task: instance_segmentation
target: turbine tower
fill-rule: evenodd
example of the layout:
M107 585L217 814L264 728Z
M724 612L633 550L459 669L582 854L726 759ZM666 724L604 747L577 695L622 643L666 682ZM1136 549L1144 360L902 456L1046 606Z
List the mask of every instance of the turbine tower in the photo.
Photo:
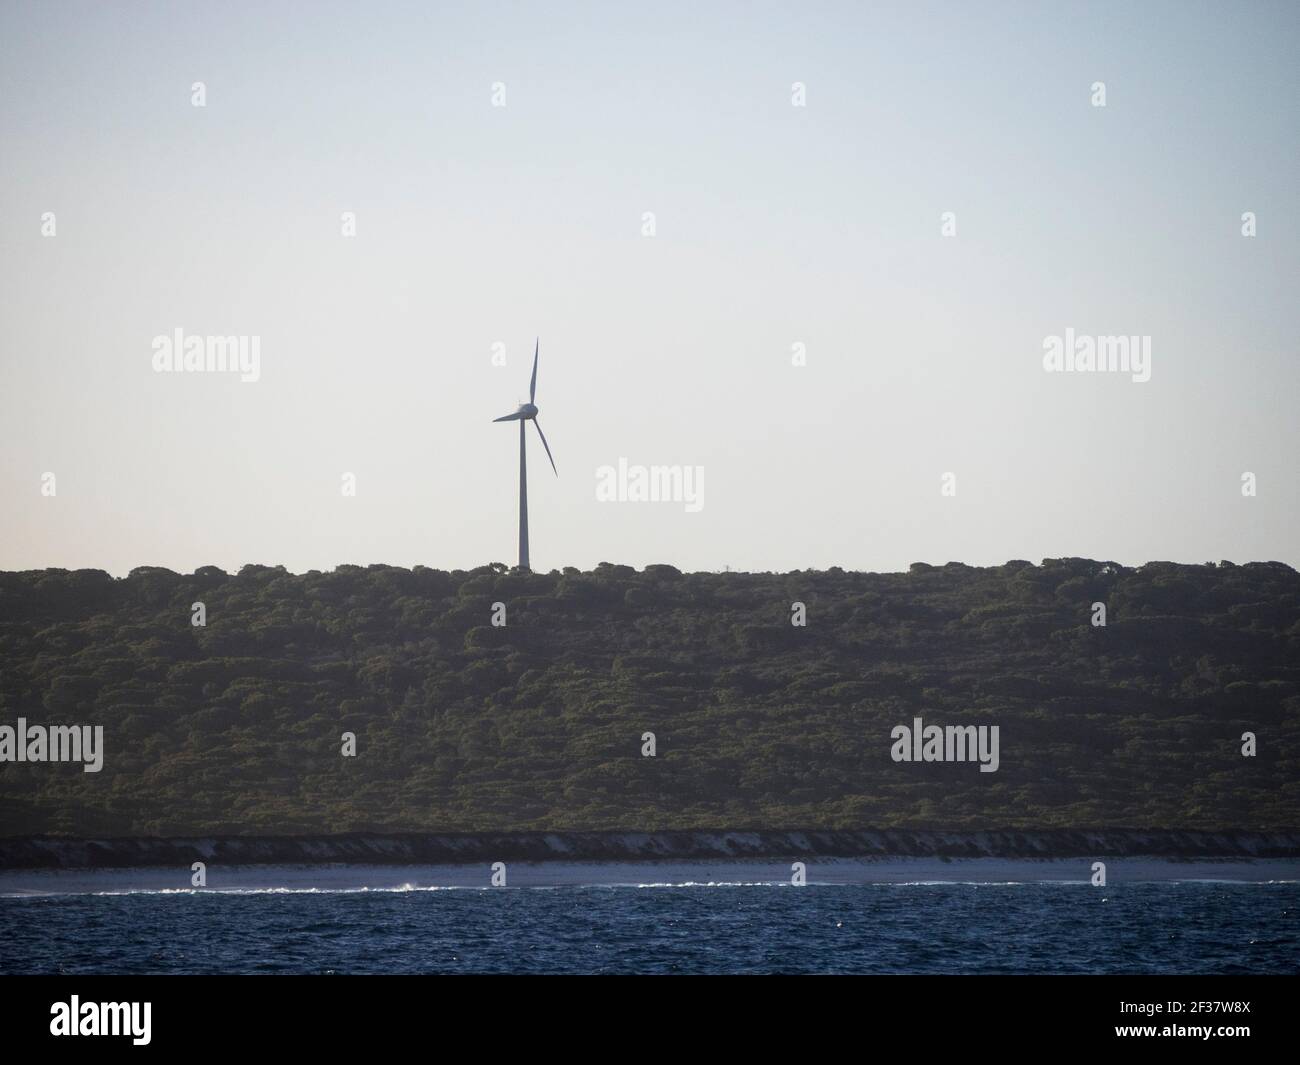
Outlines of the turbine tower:
M539 343L539 337L535 352L530 388L529 401L520 405L514 413L495 419L494 422L520 421L520 427L519 554L519 569L530 570L528 533L525 422L532 421L538 432L554 471L558 474L549 446L537 420L538 409L535 404Z

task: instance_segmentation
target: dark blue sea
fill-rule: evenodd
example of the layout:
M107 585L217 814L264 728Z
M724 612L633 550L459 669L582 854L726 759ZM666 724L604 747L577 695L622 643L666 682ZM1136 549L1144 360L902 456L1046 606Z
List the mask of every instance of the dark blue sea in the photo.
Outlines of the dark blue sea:
M621 886L439 890L192 892L46 895L0 898L0 973L314 973L1032 973L1295 973L1300 970L1300 886L1295 883L1127 883L1103 890L1083 884L883 884L783 886Z

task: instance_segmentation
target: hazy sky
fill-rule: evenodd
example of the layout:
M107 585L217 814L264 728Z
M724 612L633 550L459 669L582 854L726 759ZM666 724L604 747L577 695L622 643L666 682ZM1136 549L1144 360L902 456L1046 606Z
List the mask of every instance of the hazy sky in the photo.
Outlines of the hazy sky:
M491 423L526 397L534 336L542 337L537 405L560 472L556 479L530 429L532 566L669 563L685 569L904 568L912 561L985 563L1074 555L1133 562L1300 559L1300 268L1296 206L1300 150L1300 9L1294 3L1052 4L80 4L4 2L0 14L0 568L285 565L294 571L373 562L459 568L516 558L517 428ZM260 337L260 376L153 372L153 337L184 333ZM704 467L704 505L597 501L596 469L627 463ZM1149 335L1152 376L1044 371L1045 337ZM344 211L356 213L356 237L341 235ZM1256 214L1257 236L1241 235L1245 211ZM955 213L956 236L941 235L943 212ZM1242 496L1244 472L1256 474L1257 496Z

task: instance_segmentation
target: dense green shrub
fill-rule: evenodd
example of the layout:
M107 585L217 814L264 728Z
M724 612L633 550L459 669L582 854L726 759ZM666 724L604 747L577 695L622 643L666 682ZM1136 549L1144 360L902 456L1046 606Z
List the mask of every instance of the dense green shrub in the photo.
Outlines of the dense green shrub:
M0 764L0 834L144 834L708 827L1131 827L1267 829L1300 827L1300 574L1278 563L1125 566L1073 558L986 568L916 564L906 573L685 574L668 565L525 574L496 563L463 573L369 565L292 576L281 567L245 566L235 576L207 566L188 576L143 566L119 581L97 571L0 573L0 723L103 724L106 766L96 775L68 765ZM898 764L890 760L890 729L917 716L936 724L998 724L1002 768L985 775L971 765ZM1241 757L1242 732L1257 733L1258 757ZM358 757L339 756L343 732L356 733ZM1107 627L1089 624L1093 601L1107 603ZM807 627L790 625L793 601L807 604ZM656 733L657 758L641 757L644 732ZM193 602L206 604L207 627L191 626ZM507 604L508 625L492 626L492 603Z

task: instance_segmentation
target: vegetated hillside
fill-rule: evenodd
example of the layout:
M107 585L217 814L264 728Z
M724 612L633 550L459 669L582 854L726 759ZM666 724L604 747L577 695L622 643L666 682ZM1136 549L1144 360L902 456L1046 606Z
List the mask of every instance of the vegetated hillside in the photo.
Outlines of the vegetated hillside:
M1281 563L1118 566L1079 558L988 567L914 565L909 573L684 574L667 566L524 574L496 565L465 572L353 566L302 575L255 565L231 575L207 566L188 576L145 567L118 581L97 570L0 573L0 724L104 724L105 768L95 775L77 765L0 763L0 834L143 835L674 828L1077 828L1264 829L1300 826L1300 574ZM1001 766L892 762L890 730L918 716L928 724L999 725ZM792 602L807 604L807 627L791 626ZM356 733L357 757L340 756L342 733ZM1093 602L1107 604L1107 627L1090 625ZM191 603L205 603L207 627L191 625ZM490 625L494 601L506 604L507 626ZM1258 756L1242 757L1242 735L1258 736ZM641 756L644 732L656 734L657 757Z

